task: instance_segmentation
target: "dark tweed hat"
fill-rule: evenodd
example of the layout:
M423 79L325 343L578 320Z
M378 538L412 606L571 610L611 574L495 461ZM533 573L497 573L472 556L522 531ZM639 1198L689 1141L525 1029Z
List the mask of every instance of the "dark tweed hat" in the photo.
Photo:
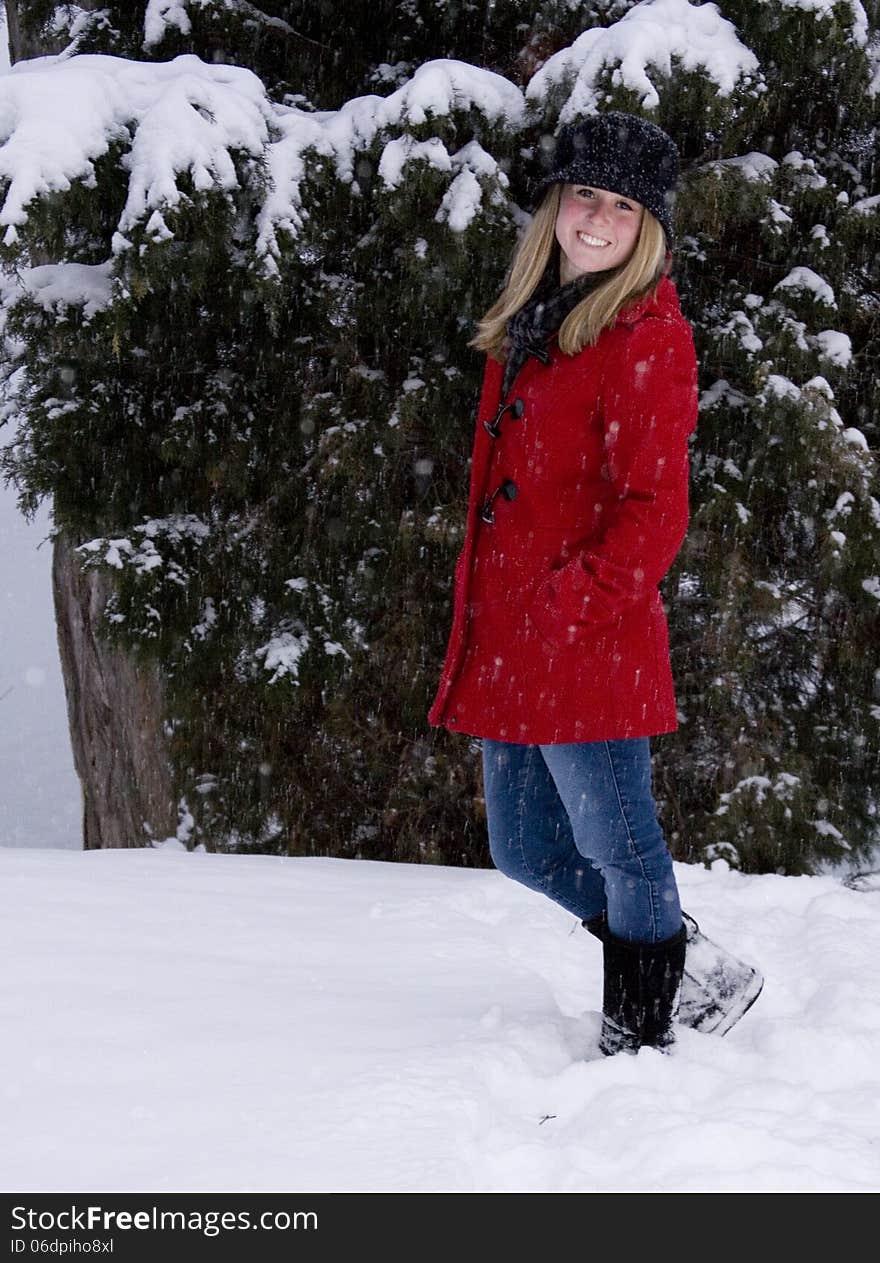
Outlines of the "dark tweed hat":
M591 185L630 197L644 205L660 222L665 232L668 248L673 244L672 218L679 167L678 149L668 134L651 122L620 111L610 111L562 127L556 139L552 157L552 168L537 184L532 195L532 209L536 208L547 188L554 183L566 183Z

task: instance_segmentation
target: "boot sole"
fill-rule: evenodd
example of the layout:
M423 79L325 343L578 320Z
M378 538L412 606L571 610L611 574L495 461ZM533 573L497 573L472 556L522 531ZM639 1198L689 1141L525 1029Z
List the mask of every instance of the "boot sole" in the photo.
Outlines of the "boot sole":
M734 956L703 934L692 917L684 916L688 932L687 948L677 1018L678 1023L704 1033L724 1035L738 1022L757 1000L763 988L764 979L759 970Z
M676 1021L680 1024L706 1034L724 1035L737 1024L759 997L763 989L764 979L756 970L752 970L749 978L729 1003L719 1000L710 999L701 1006L698 1001L690 1005L680 1005ZM685 971L685 978L698 990L702 990L702 985Z

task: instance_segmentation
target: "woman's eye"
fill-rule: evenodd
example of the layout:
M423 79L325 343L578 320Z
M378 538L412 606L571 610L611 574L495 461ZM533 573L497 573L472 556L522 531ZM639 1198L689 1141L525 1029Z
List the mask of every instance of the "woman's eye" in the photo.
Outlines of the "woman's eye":
M586 199L591 199L595 197L595 191L587 187L581 187L576 192L576 196ZM628 211L633 211L634 207L630 204L620 199L616 205Z

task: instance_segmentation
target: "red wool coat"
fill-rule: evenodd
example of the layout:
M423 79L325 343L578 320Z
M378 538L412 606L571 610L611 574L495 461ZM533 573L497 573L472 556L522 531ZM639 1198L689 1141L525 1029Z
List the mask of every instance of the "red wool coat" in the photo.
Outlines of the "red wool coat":
M519 372L505 401L500 398L503 365L488 357L477 416L465 541L456 565L452 630L438 691L428 717L431 725L506 742L545 744L646 736L674 731L678 725L664 609L657 586L679 552L688 525L689 439L697 419L696 359L690 326L682 315L674 283L665 275L656 292L629 305L593 346L567 357L552 339L548 366L531 357ZM495 420L503 404L513 405Z

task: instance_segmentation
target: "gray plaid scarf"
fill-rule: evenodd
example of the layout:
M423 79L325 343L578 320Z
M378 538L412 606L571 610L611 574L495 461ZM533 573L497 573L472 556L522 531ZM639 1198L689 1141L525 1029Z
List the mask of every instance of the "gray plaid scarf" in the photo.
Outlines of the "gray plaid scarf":
M502 385L502 398L506 397L518 373L531 355L545 364L551 362L546 343L557 332L566 317L581 300L587 294L616 269L610 269L595 273L584 273L564 285L559 285L559 248L555 247L542 278L532 296L507 322L508 346Z

